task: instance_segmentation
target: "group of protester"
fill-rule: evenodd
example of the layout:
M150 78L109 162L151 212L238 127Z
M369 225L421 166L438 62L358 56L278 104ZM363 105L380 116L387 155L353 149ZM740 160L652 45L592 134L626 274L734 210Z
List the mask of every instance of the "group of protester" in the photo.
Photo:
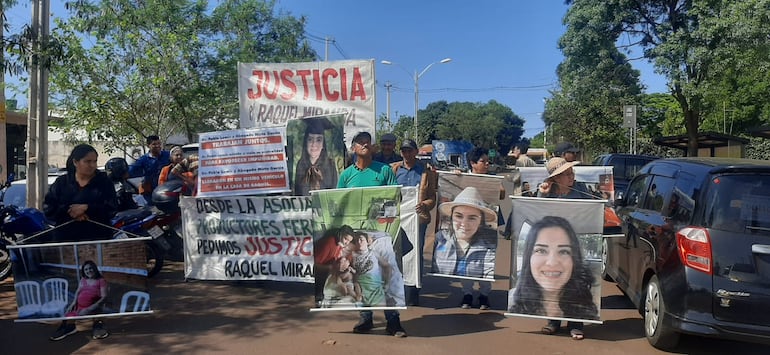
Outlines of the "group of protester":
M169 181L176 180L182 180L191 192L195 191L198 163L198 155L193 153L185 158L181 146L175 146L168 150L163 150L163 145L158 135L151 135L146 138L146 142L149 149L147 153L135 160L131 165L128 172L129 177L143 177L139 192L148 204L152 204L152 192L159 186Z
M354 156L353 163L336 176L338 171L325 165L332 165L323 136L324 127L308 123L304 136L302 152L295 175L295 193L309 194L310 190L326 188L348 188L392 185L417 186L419 193L415 210L419 217L419 245L415 246L419 254L420 275L424 274L423 253L427 228L431 220L431 212L437 204L438 175L433 167L417 159L418 147L414 140L404 139L399 148L400 155L395 151L396 137L390 133L383 135L380 141L380 150L376 155L371 135L362 131L353 137L350 149ZM521 289L513 291L514 299L527 300L520 310L545 309L550 317L579 317L596 311L595 307L576 311L559 306L559 297L568 292L578 293L580 297L590 296L591 279L581 270L582 259L575 235L568 223L557 217L538 222L528 236L525 257L533 259L522 269L532 281L527 290ZM56 241L75 241L111 238L112 233L106 228L98 229L83 221L92 220L106 225L117 209L117 200L114 187L107 176L96 168L97 154L93 147L83 144L75 147L67 161L67 174L56 179L45 199L44 213L59 225L75 221L55 231ZM497 222L500 214L488 207L474 187L467 187L452 200L441 205L441 213L451 217L450 229L436 234L434 267L462 276L483 277L494 275L494 269L484 267L494 255L496 231L487 229L486 222ZM149 202L153 189L168 180L181 179L187 183L194 183L197 155L184 158L179 146L165 152L157 135L146 138L149 152L134 162L129 170L129 176L144 176L141 193ZM579 193L575 193L573 172L575 148L568 147L546 163L548 178L533 191L525 185L525 191L541 197L586 198ZM491 282L463 279L461 308L470 308L473 304L473 282L479 283L478 305L481 310L490 308ZM470 173L489 174L489 159L486 150L478 148L469 153ZM324 272L335 272L340 283L357 299L359 292L346 273L355 272L355 265L344 263ZM397 337L407 337L397 310L385 310L386 332ZM553 253L565 269L561 271L542 271L535 268L535 258L546 258ZM372 311L360 311L360 319L353 329L357 333L369 332L374 326ZM332 250L338 253L353 241L356 245L364 243L351 231L334 240ZM420 288L408 286L406 292L408 306L419 305ZM73 326L64 321L51 340L59 340L74 332ZM574 339L583 339L582 323L570 322L568 326ZM513 149L522 166L530 166L524 145ZM94 323L94 339L103 338L109 334L101 321ZM554 335L559 329L560 321L550 321L541 332ZM87 277L94 272L95 265L84 266L80 273ZM506 198L506 191L501 187L500 199ZM357 246L359 251L365 251L367 246ZM333 187L329 181L337 181ZM332 258L339 259L339 253Z
M509 311L560 317L587 319L598 319L598 313L591 294L593 277L584 265L577 237L569 222L562 217L550 216L538 222L527 237L527 245L524 257L528 261L521 272L525 275L520 287L511 291L515 306ZM474 187L467 187L450 202L440 204L441 214L450 216L450 229L436 232L432 271L472 278L482 278L494 275L494 257L497 232L486 225L498 222L499 214L488 207ZM391 185L421 186L416 210L421 217L419 235L420 274L423 274L423 252L426 229L430 219L430 211L436 206L437 173L431 166L416 159L417 143L406 138L401 145L401 157L394 151L396 137L389 133L382 136L379 146L381 151L373 155L371 136L364 132L355 136L350 150L355 154L352 165L345 169L339 177L337 188ZM574 192L574 174L571 167L579 163L574 161L578 150L567 142L559 146L555 156L545 165L549 175L534 192L527 186L523 186L528 196L570 198L587 198L585 194ZM474 282L479 284L478 307L483 310L490 308L491 282L461 279L463 297L460 306L467 309L473 306ZM477 148L468 153L471 174L489 174L489 158L485 149ZM401 327L397 311L385 311L387 333L404 338L407 332ZM360 320L354 327L354 332L363 333L373 329L372 311L362 311ZM526 156L527 146L521 145L513 148L519 166L534 166L534 162ZM577 340L583 339L582 322L567 322L571 337ZM419 305L419 288L407 286L407 299L410 306ZM542 329L543 334L554 334L559 331L561 322L551 319ZM505 190L501 187L500 200L506 197ZM560 302L563 298L578 302ZM340 270L348 270L347 264L342 266ZM548 265L545 272L542 265ZM396 179L391 176L391 169Z

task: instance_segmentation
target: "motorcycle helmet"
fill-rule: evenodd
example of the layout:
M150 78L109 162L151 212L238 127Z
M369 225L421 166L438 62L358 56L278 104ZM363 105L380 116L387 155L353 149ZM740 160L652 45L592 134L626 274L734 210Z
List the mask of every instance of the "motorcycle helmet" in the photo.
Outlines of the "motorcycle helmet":
M125 159L116 157L108 160L105 165L105 170L111 180L116 182L121 180L125 177L128 172L128 165Z
M180 210L179 204L180 196L184 194L186 189L184 184L185 183L178 179L170 180L154 189L152 193L152 204L162 211L169 214L176 212Z

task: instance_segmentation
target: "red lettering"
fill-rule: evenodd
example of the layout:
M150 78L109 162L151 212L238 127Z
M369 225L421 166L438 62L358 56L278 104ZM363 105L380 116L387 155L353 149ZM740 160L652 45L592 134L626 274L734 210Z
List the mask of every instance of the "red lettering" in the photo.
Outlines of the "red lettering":
M247 237L247 243L245 246L246 251L251 257L258 253L260 255L272 255L279 254L282 250L282 245L278 239L274 237L265 238L255 237Z
M316 94L316 100L320 101L322 100L321 81L320 77L319 70L315 69L313 71L312 69L314 87Z
M341 92L341 98L344 102L348 99L347 96L347 72L345 68L341 68L340 71Z
M304 237L302 240L301 246L299 252L301 254L304 256L310 256L312 255L313 247L313 242L311 237Z
M247 243L245 246L246 252L247 250L248 255L253 256L259 251L259 248L254 240L254 237L247 237Z
M251 72L253 76L257 77L257 81L256 79L257 84L256 88L257 92L255 94L253 88L249 88L247 91L247 96L248 94L249 99L259 99L261 96L261 91L259 83L261 83L262 79L262 72L260 71L255 70Z
M262 83L263 89L264 94L266 98L272 100L276 99L278 92L280 80L279 74L277 71L273 71L274 83L272 93L270 90L270 86L271 78L270 73L266 72L265 73Z
M329 77L337 78L338 74L334 69L328 68L323 71L322 80L323 90L327 100L330 101L337 101L339 97L339 92L335 91L330 91ZM341 86L345 86L344 82Z
M309 95L309 91L307 79L307 76L311 74L311 70L298 70L296 74L301 78L303 89L303 99L307 99Z
M351 93L350 100L353 101L357 96L361 100L366 100L366 94L365 89L363 84L363 80L361 76L360 69L356 67L353 72L353 79L351 87Z
M291 70L282 70L281 73L282 85L287 89L281 95L282 100L290 100L296 95L297 89L296 84L292 81L293 73Z

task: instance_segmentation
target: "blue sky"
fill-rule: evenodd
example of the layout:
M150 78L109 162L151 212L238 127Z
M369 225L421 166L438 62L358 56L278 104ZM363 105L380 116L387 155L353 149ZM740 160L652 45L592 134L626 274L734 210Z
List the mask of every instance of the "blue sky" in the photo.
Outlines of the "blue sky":
M335 41L328 46L328 60L359 59L374 59L377 82L377 113L387 112L385 83L391 83L391 118L414 114L414 70L421 71L427 66L446 58L452 58L450 63L434 65L419 78L419 106L421 110L434 101L486 102L495 100L509 107L526 121L524 137L532 137L545 128L540 116L543 110L543 100L557 84L556 67L564 58L557 47L557 41L564 31L562 19L568 7L560 0L529 1L405 0L373 1L338 0L332 1L306 0L277 0L277 8L297 16L305 15L307 19L306 30L312 45L322 59L327 55L323 38L330 37ZM647 92L665 92L665 80L653 72L651 65L643 61L636 61L632 64L642 72L642 81L647 87ZM31 11L27 2L8 12L9 21L19 23L19 16L29 21ZM63 6L57 1L52 1L52 14L64 15ZM382 65L381 60L391 61L395 65ZM25 107L26 99L16 96Z

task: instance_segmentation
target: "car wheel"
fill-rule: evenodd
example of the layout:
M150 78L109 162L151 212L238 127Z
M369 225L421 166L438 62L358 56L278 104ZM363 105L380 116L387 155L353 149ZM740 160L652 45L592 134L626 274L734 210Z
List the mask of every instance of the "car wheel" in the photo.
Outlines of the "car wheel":
M607 238L602 238L602 242L601 263L601 272L602 278L606 281L610 281L610 282L614 281L611 276L607 273L608 251L608 245Z
M659 281L657 276L653 276L648 283L644 301L644 324L645 334L649 343L653 346L660 349L670 349L676 346L679 340L679 334L668 326L664 324L664 317L666 309Z

